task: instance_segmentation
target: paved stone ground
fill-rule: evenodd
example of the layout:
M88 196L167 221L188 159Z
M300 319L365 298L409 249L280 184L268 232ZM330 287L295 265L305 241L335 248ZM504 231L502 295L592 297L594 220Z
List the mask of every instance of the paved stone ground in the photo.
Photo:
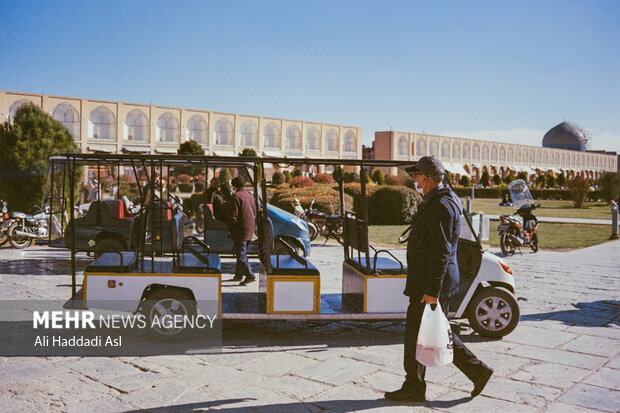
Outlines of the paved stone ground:
M515 271L522 315L520 324L513 333L501 340L494 341L481 338L466 327L461 337L479 357L495 368L496 372L481 396L470 401L471 383L453 366L429 369L427 398L431 401L423 405L389 404L382 397L384 391L397 389L403 381L402 359L403 323L387 322L226 322L224 326L224 348L222 354L200 355L100 358L56 357L0 357L0 411L153 411L158 412L211 410L229 412L243 411L264 412L436 411L571 412L591 411L614 412L620 410L620 240L585 249L569 252L525 252L505 259ZM0 248L0 299L68 299L70 291L69 262L67 252L39 247L18 250ZM342 249L330 244L313 249L312 260L322 271L323 293L339 291ZM240 288L224 281L224 291Z

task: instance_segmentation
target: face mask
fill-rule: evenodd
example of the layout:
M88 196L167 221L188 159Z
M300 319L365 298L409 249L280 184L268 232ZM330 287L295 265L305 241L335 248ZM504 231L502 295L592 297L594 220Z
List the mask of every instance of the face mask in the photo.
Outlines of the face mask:
M418 186L418 182L416 180L414 183L415 190L421 194L422 195L424 195L424 190Z

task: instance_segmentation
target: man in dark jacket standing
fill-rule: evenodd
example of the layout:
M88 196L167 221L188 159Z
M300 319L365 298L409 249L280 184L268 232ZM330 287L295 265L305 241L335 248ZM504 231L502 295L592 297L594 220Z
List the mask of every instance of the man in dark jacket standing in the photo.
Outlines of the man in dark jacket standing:
M256 210L255 199L245 188L245 180L240 176L233 179L231 183L235 192L230 202L230 209L228 223L230 235L233 241L233 251L237 258L235 274L233 280L240 281L240 285L243 286L255 281L255 277L248 262L247 253L248 242L253 238L255 225Z
M451 189L442 185L444 171L441 162L435 156L426 156L405 170L412 175L416 188L423 196L423 201L414 217L407 247L407 279L404 294L409 297L410 303L408 308L405 332L404 364L406 379L401 389L384 394L386 399L394 401L425 402L426 398L425 366L416 360L416 344L422 316L426 304L440 304L443 311L447 314L451 298L456 294L459 283L459 271L457 261L457 247L459 235L462 206L461 202ZM475 384L471 394L472 398L480 394L491 376L494 372L465 347L457 336L453 333L454 364Z

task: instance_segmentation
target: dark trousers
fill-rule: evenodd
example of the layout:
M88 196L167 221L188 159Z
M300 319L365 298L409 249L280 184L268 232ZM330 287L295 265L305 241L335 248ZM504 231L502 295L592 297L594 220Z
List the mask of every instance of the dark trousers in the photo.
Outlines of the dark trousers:
M247 249L249 241L243 240L233 240L233 251L236 257L236 263L235 276L245 276L249 278L255 278L248 261L247 253Z
M424 395L426 390L426 386L425 377L426 367L416 360L416 346L422 315L426 304L420 302L421 297L414 299L410 299L410 303L408 307L405 332L404 359L404 366L406 374L406 378L403 388L412 392ZM454 365L471 380L475 381L479 375L486 371L489 368L483 363L466 347L463 344L457 335L453 333L453 352L454 356L453 361ZM440 300L442 309L447 317L450 299Z

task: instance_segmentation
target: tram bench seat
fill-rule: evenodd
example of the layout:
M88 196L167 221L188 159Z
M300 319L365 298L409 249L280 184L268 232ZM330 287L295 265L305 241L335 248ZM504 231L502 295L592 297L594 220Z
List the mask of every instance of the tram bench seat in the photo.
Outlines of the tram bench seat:
M270 258L272 274L277 275L313 275L315 276L320 274L318 269L304 257L297 255L290 255L287 254L283 255L272 255Z
M137 259L137 254L134 252L122 252L110 252L104 253L87 266L85 272L91 273L96 272L103 272L126 273L131 272L136 267Z
M348 250L348 257L347 262L365 275L398 275L406 273L406 267L389 251L384 249L378 250L371 246L369 242L368 227L364 220L355 218L352 214L348 213L345 216L346 243ZM389 255L391 257L378 257L382 253ZM370 258L368 267L366 264L366 257Z
M363 257L360 263L360 258L356 257L349 258L348 262L357 269L367 275L397 275L406 273L406 267L402 265L399 261L386 257L377 257L376 255L384 250L380 250L376 252L375 257L371 258L369 268L366 267L365 259Z
M176 272L181 273L198 273L221 274L221 262L219 254L203 253L199 252L185 252L179 254L179 263L176 269Z

